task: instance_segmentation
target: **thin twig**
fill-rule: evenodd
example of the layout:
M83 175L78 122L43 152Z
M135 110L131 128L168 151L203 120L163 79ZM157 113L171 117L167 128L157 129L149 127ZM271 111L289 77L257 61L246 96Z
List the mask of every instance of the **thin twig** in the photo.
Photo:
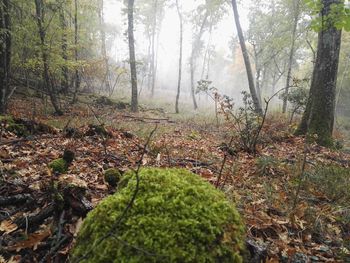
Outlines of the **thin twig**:
M228 154L229 153L225 152L224 155L223 161L221 166L219 174L217 180L215 184L215 186L217 189L221 180L223 170L226 163L227 158ZM231 148L232 146L232 142L233 144L234 137L232 136L228 147Z

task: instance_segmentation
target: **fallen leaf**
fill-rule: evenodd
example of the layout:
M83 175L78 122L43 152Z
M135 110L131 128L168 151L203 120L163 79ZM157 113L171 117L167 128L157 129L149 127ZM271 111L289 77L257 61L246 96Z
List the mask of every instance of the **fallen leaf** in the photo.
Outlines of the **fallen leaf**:
M2 232L6 232L4 233L8 234L14 231L19 227L10 220L5 220L1 222L0 227L0 231Z
M29 236L28 239L21 241L17 242L15 245L6 247L6 249L10 251L14 251L18 252L23 249L28 248L33 248L33 250L36 250L37 246L45 239L51 235L51 230L48 228L44 230L43 231L34 233Z

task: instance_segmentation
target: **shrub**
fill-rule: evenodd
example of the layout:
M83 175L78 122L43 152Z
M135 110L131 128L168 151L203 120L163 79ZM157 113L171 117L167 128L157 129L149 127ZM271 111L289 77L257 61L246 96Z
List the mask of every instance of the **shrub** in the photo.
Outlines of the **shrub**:
M233 205L225 199L224 194L194 174L182 169L142 169L139 174L140 178L139 190L133 205L119 225L115 226L135 191L137 182L133 173L128 171L119 185L119 191L115 194L106 198L87 216L79 233L76 245L72 252L73 262L207 262L242 262L243 244L243 226L239 215ZM104 239L109 234L115 234Z
M277 168L279 163L278 160L271 156L260 156L256 161L256 163L258 171L259 174L264 176L275 173L274 172L274 169Z
M245 91L242 92L243 98L243 106L236 110L234 109L233 99L227 96L220 97L220 104L221 110L228 124L231 126L238 136L238 148L249 153L257 154L257 146L261 141L261 132L264 125L266 115L263 116L256 112L253 101L250 94ZM267 108L266 106L265 110L265 114L266 114Z

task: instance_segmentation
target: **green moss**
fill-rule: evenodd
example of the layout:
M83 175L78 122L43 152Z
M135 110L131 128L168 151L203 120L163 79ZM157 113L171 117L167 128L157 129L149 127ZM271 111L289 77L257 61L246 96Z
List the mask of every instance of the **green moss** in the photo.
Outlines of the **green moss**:
M12 132L18 136L22 137L23 136L27 136L29 135L29 131L28 130L24 125L20 124L13 123L15 124L10 124L7 129L7 130Z
M13 124L15 123L12 117L13 116L5 115L0 115L0 123L4 123Z
M106 170L104 174L104 178L107 183L111 186L113 187L117 186L117 185L121 178L121 174L119 170L115 168L111 168L111 169Z
M67 172L68 168L68 164L63 158L59 158L59 159L54 160L48 164L48 167L52 169L54 171L52 172L63 173Z
M150 168L141 170L139 174L140 178L139 190L136 199L131 208L118 226L114 225L123 213L134 194L137 182L133 173L129 172L123 177L119 191L115 194L106 198L87 216L79 233L76 245L72 253L72 262L79 262L199 262L242 262L244 232L244 228L238 213L232 204L225 199L224 194L194 174L182 169L154 169ZM102 238L111 233L116 235Z
M0 115L0 123L5 125L6 129L7 130L11 132L12 132L18 136L27 136L29 133L27 129L24 125L17 123L16 122L11 116L5 115Z

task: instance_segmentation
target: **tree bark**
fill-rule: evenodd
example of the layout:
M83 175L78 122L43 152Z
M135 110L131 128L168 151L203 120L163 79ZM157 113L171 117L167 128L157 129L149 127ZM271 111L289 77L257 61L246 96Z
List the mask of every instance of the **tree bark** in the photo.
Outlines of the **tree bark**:
M7 110L8 97L10 93L10 76L11 54L12 42L11 31L10 8L10 0L2 0L0 3L1 4L0 9L0 33L1 37L0 46L0 102L0 114L6 114Z
M61 89L64 94L68 94L69 84L69 73L67 65L68 60L67 49L68 44L67 43L67 35L66 31L67 29L67 25L64 12L64 8L61 8L60 11L59 18L60 16L60 21L62 32L62 45L61 43L62 56L64 63L66 64L62 65L62 72Z
M293 9L294 13L294 17L291 43L290 54L289 52L288 68L286 82L285 90L284 95L282 111L284 113L286 113L287 107L289 90L291 78L292 69L295 51L295 46L296 38L297 28L300 12L300 0L297 0Z
M334 123L337 74L338 70L340 46L341 44L341 30L337 29L334 24L334 18L330 17L331 5L336 4L342 4L345 2L341 0L323 0L323 7L321 13L322 28L318 34L318 43L316 60L314 68L308 102L300 124L296 133L297 135L309 133L310 134L316 135L316 141L321 145L328 146L332 145L332 135Z
M155 51L155 40L156 32L157 18L158 0L154 0L154 10L153 8L154 14L152 26L152 34L151 57L150 73L151 81L151 94L152 98L154 96L155 86L155 79L156 75L155 64L155 56L156 58Z
M201 38L203 34L205 25L206 25L209 14L210 13L206 12L204 17L198 34L195 38L194 42L192 44L192 48L190 60L191 89L191 95L193 103L193 104L195 111L198 107L195 95L195 83L194 79L195 71L196 66L195 66L197 55L198 57L198 51Z
M178 115L179 111L179 100L181 88L182 69L183 42L183 18L179 7L178 0L176 0L176 6L178 14L180 27L180 36L179 45L180 49L179 56L179 65L178 80L177 91L175 107L175 111Z
M75 7L74 16L74 46L75 44L74 52L74 56L76 64L79 63L78 62L78 55L79 57L78 48L78 5L78 0L74 0L74 9ZM76 65L75 74L75 81L74 79L75 88L72 102L75 103L77 100L77 95L80 88L80 76L79 71L77 65Z
M134 34L134 23L133 25L134 20L133 16L134 8L134 0L128 0L128 31L129 53L130 66L131 76L131 83L132 87L131 102L131 108L132 112L137 112L138 110L138 101L137 82L136 61L135 55Z
M109 65L106 47L106 34L104 28L104 15L103 11L104 7L104 0L100 0L99 12L98 13L100 21L101 44L101 51L105 65L106 69L106 76L104 80L105 87L107 92L109 93L111 92L111 88L110 73Z
M232 4L235 21L236 26L240 44L245 64L247 75L249 88L250 92L254 105L255 111L260 115L264 114L261 105L259 101L255 87L253 74L249 57L244 38L242 29L240 24L238 11L237 4L236 0L232 0Z
M48 93L53 107L54 107L55 113L59 115L62 115L63 113L60 108L56 93L55 87L52 84L49 73L49 61L48 63L49 56L46 43L46 33L44 25L44 20L45 16L44 9L44 4L43 0L35 0L36 13L36 17L41 47L41 52L43 67L43 75L44 83L46 87Z

